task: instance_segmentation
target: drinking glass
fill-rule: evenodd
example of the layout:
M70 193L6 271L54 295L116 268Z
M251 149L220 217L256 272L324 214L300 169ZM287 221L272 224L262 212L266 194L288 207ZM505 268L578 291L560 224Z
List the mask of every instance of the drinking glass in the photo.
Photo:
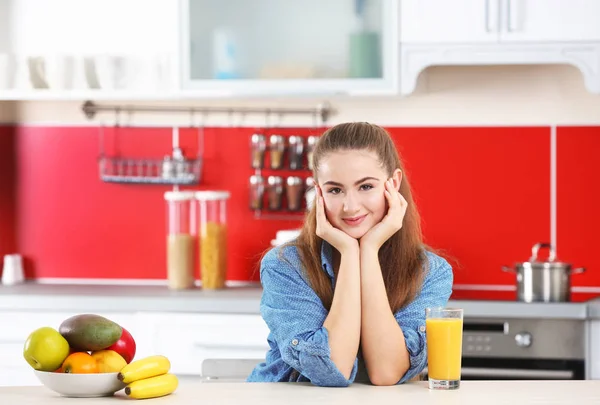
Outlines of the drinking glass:
M428 366L428 374L429 388L437 390L448 390L460 388L462 345L463 319L463 309L455 308L426 308L426 326Z

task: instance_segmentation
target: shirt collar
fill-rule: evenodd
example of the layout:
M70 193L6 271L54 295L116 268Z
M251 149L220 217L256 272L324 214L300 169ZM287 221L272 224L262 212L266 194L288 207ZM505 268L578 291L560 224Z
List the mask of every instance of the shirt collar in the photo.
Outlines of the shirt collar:
M333 281L334 276L333 263L333 249L331 245L323 239L321 249L321 259L322 267L327 273Z

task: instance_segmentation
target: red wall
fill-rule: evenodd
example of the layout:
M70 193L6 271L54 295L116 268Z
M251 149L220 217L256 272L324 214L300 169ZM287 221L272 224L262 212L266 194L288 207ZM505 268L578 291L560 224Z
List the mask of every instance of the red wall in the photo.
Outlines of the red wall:
M45 128L41 127L19 127L15 129L18 188L10 180L0 183L0 204L4 204L0 237L15 234L19 250L28 259L27 274L31 277L132 278L165 279L165 215L163 193L167 186L107 184L98 179L99 129L86 127ZM389 128L406 162L407 175L412 184L421 213L427 242L453 256L456 284L515 284L514 275L501 272L501 266L529 259L532 244L550 240L550 127L467 128ZM258 280L254 271L260 253L268 247L277 230L300 226L298 220L255 219L248 207L248 177L253 173L249 159L249 138L254 130L249 128L230 129L212 128L205 131L205 165L200 189L227 189L233 194L229 203L229 242L230 280ZM560 259L588 267L588 273L572 277L576 286L600 286L599 259L592 254L593 232L600 224L593 207L599 192L594 186L600 173L592 155L600 146L600 128L560 128L558 136L558 243ZM149 156L161 158L170 148L171 128L134 128L115 130L105 130L106 152L135 157ZM181 142L188 155L197 152L197 132L190 129L181 129ZM11 193L18 204L18 225L5 220L12 218ZM282 134L311 134L307 129L285 129ZM512 299L515 293L488 293L489 297ZM10 159L9 146L0 150L3 164ZM11 142L5 133L0 142Z
M600 168L598 155L600 151L600 127L562 127L557 132L557 253L560 260L567 261L578 267L586 267L586 272L572 277L573 284L577 286L600 286L600 257L597 252L600 244L598 233L600 229L600 214L599 210L600 192Z
M15 143L14 128L0 125L0 258L7 254L15 253L17 248L16 239L16 217L15 184L16 180L15 171ZM0 269L2 263L0 259Z

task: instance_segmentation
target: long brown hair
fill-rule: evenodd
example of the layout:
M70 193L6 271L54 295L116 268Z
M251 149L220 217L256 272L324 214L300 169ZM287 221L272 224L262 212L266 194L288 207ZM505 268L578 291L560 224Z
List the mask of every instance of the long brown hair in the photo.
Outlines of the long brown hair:
M422 265L424 246L422 239L419 214L412 197L409 180L404 169L398 152L388 132L379 126L370 123L354 122L336 125L325 132L315 146L313 153L313 174L315 181L323 158L330 153L343 150L367 150L376 153L382 166L390 178L396 169L401 169L403 176L399 191L408 203L402 228L386 241L379 251L379 260L389 302L391 309L395 312L409 303L417 295L422 278ZM321 248L323 240L316 235L316 211L314 203L307 214L299 236L293 243L297 248L309 283L324 305L329 311L333 298L333 289L330 279L322 268L321 259Z

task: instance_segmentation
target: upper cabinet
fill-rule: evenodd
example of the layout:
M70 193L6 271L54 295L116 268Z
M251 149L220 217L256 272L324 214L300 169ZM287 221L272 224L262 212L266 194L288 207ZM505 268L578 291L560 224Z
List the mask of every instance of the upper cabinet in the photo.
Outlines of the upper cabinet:
M600 2L593 0L420 0L402 0L400 14L400 36L403 43L421 44L430 43L484 43L507 42L600 41Z
M578 42L593 41L600 41L600 2L595 0L486 0L491 9L498 10L498 15L502 17L499 33L502 42L548 42L559 41L563 42L574 41Z
M180 66L182 91L199 94L234 95L273 95L397 94L398 40L398 2L393 0L251 0L183 0L181 10L181 31Z
M490 7L490 1L484 0L402 0L400 12L400 40L404 43L418 44L443 43L489 43L498 41L498 12L497 8Z
M220 97L309 96L323 98L340 95L358 96L407 95L414 91L419 74L431 65L573 64L581 70L586 87L593 93L600 93L600 23L600 0L126 0L0 0L0 99L151 100Z
M600 1L594 0L400 0L400 94L409 94L414 90L418 76L427 66L440 65L530 64L573 64L581 70L587 90L600 94L600 70L597 66L600 59Z

